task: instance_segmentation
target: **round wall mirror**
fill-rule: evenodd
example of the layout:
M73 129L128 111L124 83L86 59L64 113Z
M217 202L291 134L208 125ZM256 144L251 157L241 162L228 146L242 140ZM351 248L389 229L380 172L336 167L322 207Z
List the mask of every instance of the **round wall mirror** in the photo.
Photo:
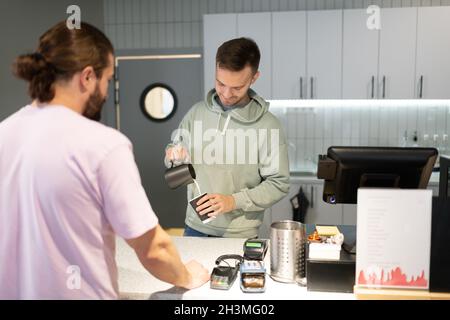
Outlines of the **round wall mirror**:
M154 121L163 121L167 120L172 117L176 110L177 104L177 99L175 93L172 88L164 84L160 83L156 83L149 86L142 92L140 102L141 108L145 116Z

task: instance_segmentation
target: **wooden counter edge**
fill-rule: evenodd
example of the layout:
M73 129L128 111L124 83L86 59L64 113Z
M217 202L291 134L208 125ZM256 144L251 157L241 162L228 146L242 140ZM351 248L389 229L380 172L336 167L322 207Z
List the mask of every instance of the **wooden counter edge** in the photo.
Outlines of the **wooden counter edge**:
M450 300L450 293L445 293L431 292L424 290L395 289L389 289L365 288L354 286L354 294L358 300Z

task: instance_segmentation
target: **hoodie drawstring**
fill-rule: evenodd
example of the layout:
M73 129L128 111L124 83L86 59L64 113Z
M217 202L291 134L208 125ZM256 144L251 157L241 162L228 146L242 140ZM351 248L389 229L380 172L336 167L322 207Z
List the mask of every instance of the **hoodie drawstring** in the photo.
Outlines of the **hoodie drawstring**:
M221 113L218 113L217 125L216 132L217 133L219 133L219 129L221 116Z
M229 113L225 123L224 127L221 133L223 135L225 135L226 131L228 127L231 116Z
M227 129L230 121L231 116L232 115L228 114L226 121L222 130L220 133L222 136L225 135ZM221 113L218 113L218 118L216 131L219 132L220 126Z

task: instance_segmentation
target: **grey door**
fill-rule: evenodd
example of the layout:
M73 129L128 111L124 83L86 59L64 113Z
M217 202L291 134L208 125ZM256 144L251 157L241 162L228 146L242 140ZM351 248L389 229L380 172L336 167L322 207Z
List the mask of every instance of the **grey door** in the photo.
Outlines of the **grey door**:
M203 99L202 90L203 86L201 77L203 60L198 58L193 59L139 60L120 60L118 71L120 83L120 119L121 131L132 141L134 148L134 153L144 187L151 204L163 227L183 227L187 202L186 195L186 186L172 191L168 188L164 179L165 167L163 163L165 148L170 141L171 134L178 126L183 117L195 103ZM164 122L154 122L145 117L140 108L139 102L141 94L147 86L154 83L162 83L168 85L175 91L178 102L177 110L173 117Z

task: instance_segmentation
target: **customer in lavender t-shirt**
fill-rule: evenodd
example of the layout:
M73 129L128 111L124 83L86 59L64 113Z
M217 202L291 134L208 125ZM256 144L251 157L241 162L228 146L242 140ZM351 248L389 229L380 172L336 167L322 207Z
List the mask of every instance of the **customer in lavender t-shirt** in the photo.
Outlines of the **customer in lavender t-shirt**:
M142 187L139 174L134 160L130 141L122 134L97 122L107 93L108 83L113 76L113 47L107 38L93 26L82 22L81 29L69 30L63 21L41 36L37 52L18 57L14 66L15 74L30 83L29 92L34 102L23 108L0 123L0 258L0 299L116 299L119 295L117 268L115 262L115 235L123 237L134 250L145 268L160 280L189 289L203 285L208 279L208 271L194 260L184 265L170 238L161 228Z

